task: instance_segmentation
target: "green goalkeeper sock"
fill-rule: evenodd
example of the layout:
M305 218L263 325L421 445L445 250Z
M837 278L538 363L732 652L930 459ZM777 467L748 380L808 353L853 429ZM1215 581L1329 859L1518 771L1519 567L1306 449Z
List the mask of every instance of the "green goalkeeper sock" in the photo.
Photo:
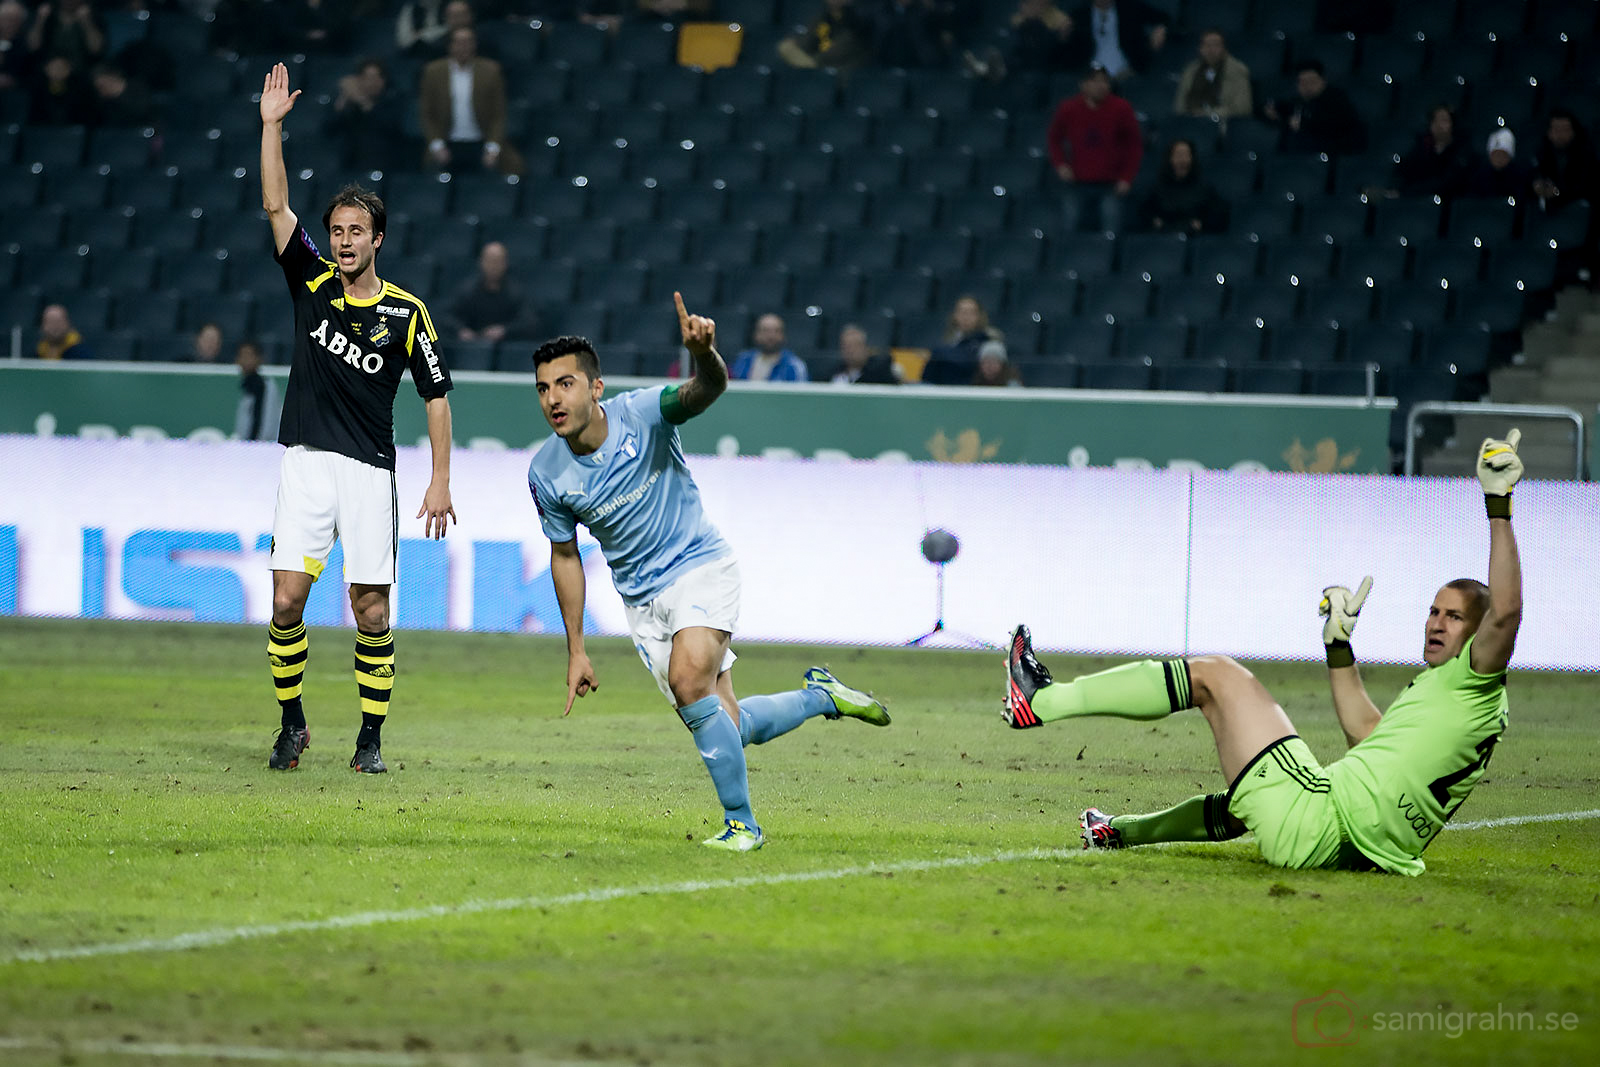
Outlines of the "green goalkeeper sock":
M1044 722L1085 715L1110 715L1134 719L1155 720L1192 706L1189 669L1186 660L1138 661L1042 688L1032 697L1032 710Z
M1152 844L1163 842L1188 842L1221 841L1240 836L1244 830L1236 829L1228 813L1228 798L1225 792L1192 797L1166 810L1144 815L1114 816L1111 821L1112 828L1120 833L1123 844L1127 846Z

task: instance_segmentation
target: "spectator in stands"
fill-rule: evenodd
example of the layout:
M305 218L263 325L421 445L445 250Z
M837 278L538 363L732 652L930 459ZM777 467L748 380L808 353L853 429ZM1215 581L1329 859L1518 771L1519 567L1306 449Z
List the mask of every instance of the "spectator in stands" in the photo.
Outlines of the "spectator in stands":
M35 354L40 360L82 359L93 358L92 352L72 323L66 307L60 304L51 304L42 310L39 328L39 338L36 345Z
M1159 9L1139 0L1093 0L1072 10L1064 58L1069 67L1080 68L1096 64L1104 68L1115 81L1147 70L1155 54L1165 46L1168 35L1169 16Z
M1020 0L1003 33L1003 47L993 46L983 49L981 57L970 50L963 52L963 62L967 69L977 76L1001 82L1011 70L1045 74L1065 68L1072 21L1052 0Z
M28 122L37 125L86 125L95 118L95 102L93 88L86 75L64 56L58 55L49 58L36 68L28 112Z
M347 168L365 171L388 170L397 163L397 148L408 140L402 124L400 96L390 90L387 70L381 60L369 58L361 61L356 71L340 78L332 112L327 121L326 131L338 146L341 164Z
M876 0L875 7L870 10L874 55L878 65L894 68L929 68L943 65L950 45L949 23L953 6L946 0Z
M825 68L849 72L864 65L871 60L871 29L857 7L857 0L823 0L822 9L802 33L785 38L777 47L778 54L789 66L804 69Z
M214 322L205 322L196 333L187 356L187 362L212 364L218 362L223 346L223 336L220 326Z
M861 326L851 323L841 329L838 342L840 358L838 365L828 379L831 383L839 385L860 384L900 384L904 373L888 354L874 351L870 345L867 333Z
M148 87L129 78L120 65L114 62L100 64L94 69L93 82L96 125L112 127L141 127L151 125L155 119L154 105Z
M27 87L30 81L31 69L31 51L28 46L26 29L27 9L17 0L0 0L0 93Z
M240 372L240 395L236 410L234 438L247 441L277 441L282 402L276 383L259 373L264 360L260 346L255 341L247 340L240 343L236 351L235 362Z
M1556 108L1550 113L1545 138L1541 144L1534 164L1533 189L1547 212L1558 211L1571 204L1582 201L1594 201L1600 189L1600 163L1586 131L1574 112L1566 108Z
M1140 215L1144 228L1159 232L1216 233L1227 229L1228 206L1212 186L1202 180L1194 144L1186 139L1177 139L1171 143L1155 185L1142 201Z
M350 14L347 0L290 0L288 4L279 3L276 16L280 21L278 28L285 46L294 51L325 52L346 46L345 38L350 24Z
M1225 36L1219 29L1209 29L1201 35L1197 57L1184 69L1175 95L1174 112L1181 115L1227 119L1248 116L1254 112L1250 69L1227 51Z
M1516 138L1510 129L1498 128L1488 138L1486 144L1486 156L1478 161L1468 177L1464 195L1476 197L1524 199L1533 196L1532 169L1516 160Z
M517 175L523 170L520 155L506 142L507 95L500 64L477 54L477 33L469 27L452 30L449 57L431 62L423 70L420 86L420 121L427 144L425 164L439 170L455 172L477 168Z
M1313 18L1314 30L1323 33L1341 33L1350 32L1363 34L1384 33L1393 25L1396 5L1394 0L1315 0Z
M522 290L508 276L509 254L505 244L491 240L480 250L478 275L462 283L451 298L446 326L461 341L491 341L531 339L537 331L537 316Z
M1279 150L1287 153L1336 155L1359 153L1366 145L1366 128L1349 97L1342 89L1328 85L1323 64L1314 58L1298 63L1296 74L1296 97L1268 102L1264 109L1265 117L1280 127Z
M975 386L996 387L1021 387L1023 383L1017 369L1009 360L1004 341L992 339L981 343L978 352L978 366L970 384Z
M103 21L86 0L57 0L53 3L44 3L37 8L28 43L30 51L43 62L58 57L65 58L74 70L82 76L105 54L106 36Z
M942 385L965 385L972 381L979 368L979 353L985 342L1005 340L1002 332L991 325L986 309L976 297L963 294L953 305L941 343L932 349L921 379L924 383Z
M1083 77L1079 94L1060 103L1047 132L1047 150L1058 178L1068 186L1064 222L1069 233L1085 229L1113 232L1120 231L1122 202L1129 193L1142 161L1143 143L1141 127L1130 103L1112 94L1109 73L1097 64Z
M753 346L740 352L730 368L730 376L735 379L758 381L802 382L810 380L806 363L786 347L786 333L784 320L778 314L768 313L758 319L752 334Z
M1440 105L1430 109L1428 129L1419 135L1415 145L1400 159L1395 168L1396 194L1406 196L1438 196L1447 199L1458 195L1464 190L1474 162L1468 142L1456 135L1454 114L1448 107Z
M433 59L447 50L450 28L443 17L446 0L410 0L401 5L396 22L395 37L397 46L404 55L419 59Z

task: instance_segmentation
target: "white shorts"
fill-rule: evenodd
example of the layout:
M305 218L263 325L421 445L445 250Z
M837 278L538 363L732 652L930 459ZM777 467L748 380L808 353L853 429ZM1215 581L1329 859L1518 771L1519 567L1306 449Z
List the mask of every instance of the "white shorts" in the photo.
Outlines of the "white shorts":
M272 537L271 569L309 573L315 581L321 574L336 539L343 543L345 583L388 586L395 582L398 514L394 473L331 451L297 445L289 447L282 458Z
M741 585L737 564L731 553L687 572L654 599L638 606L624 606L630 630L636 648L667 700L677 706L668 679L673 636L680 630L698 626L733 632L737 625ZM731 649L726 650L720 671L729 671L737 658Z

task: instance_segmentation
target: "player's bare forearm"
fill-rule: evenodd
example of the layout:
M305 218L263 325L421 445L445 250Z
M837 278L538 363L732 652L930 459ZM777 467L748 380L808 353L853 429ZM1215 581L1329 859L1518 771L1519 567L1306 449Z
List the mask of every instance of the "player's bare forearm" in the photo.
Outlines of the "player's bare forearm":
M276 252L283 253L299 222L288 203L288 184L282 144L283 122L301 91L289 92L287 67L277 63L265 78L260 100L260 112L262 120L261 166L262 203L271 223Z
M416 517L425 518L425 536L436 539L446 536L450 520L459 521L454 511L449 484L451 441L451 418L448 400L443 397L429 399L426 405L432 460L432 475Z
M687 414L691 416L700 414L709 408L714 401L726 391L729 378L728 369L721 355L713 347L704 353L695 355L695 373L679 390L678 399Z
M585 654L583 621L586 587L581 557L575 540L560 543L552 542L551 574L567 640L569 657Z
M1349 747L1353 747L1370 734L1381 718L1381 713L1366 692L1358 668L1351 666L1329 667L1329 682L1336 714Z
M1519 553L1511 520L1507 518L1490 518L1489 522L1491 539L1488 582L1490 597L1490 605L1473 644L1471 667L1482 674L1494 674L1504 670L1510 659L1522 615L1522 583Z

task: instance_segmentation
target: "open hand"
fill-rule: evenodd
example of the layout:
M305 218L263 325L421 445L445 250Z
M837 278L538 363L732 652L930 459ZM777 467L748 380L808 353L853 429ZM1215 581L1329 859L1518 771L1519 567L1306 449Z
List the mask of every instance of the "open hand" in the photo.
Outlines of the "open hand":
M265 78L260 100L260 113L263 123L269 124L280 123L292 109L297 98L301 94L301 90L289 91L289 81L287 67L280 62L270 70Z

